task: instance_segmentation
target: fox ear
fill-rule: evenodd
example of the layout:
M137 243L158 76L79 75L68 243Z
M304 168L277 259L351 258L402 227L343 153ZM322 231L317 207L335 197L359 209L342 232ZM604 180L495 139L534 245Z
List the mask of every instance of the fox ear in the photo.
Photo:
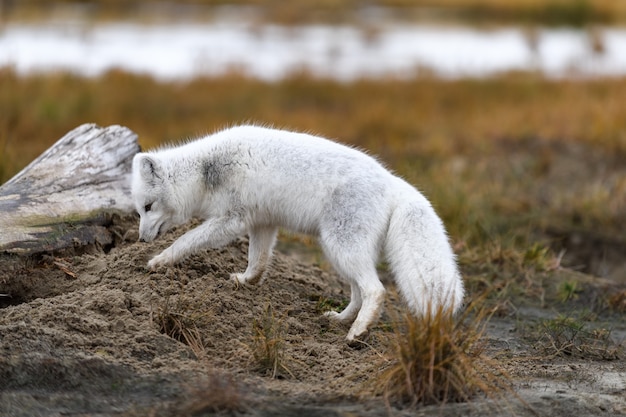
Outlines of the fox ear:
M133 163L138 169L142 179L143 179L147 182L153 182L157 179L162 179L161 171L162 171L159 161L155 158L146 154L139 154L135 156Z

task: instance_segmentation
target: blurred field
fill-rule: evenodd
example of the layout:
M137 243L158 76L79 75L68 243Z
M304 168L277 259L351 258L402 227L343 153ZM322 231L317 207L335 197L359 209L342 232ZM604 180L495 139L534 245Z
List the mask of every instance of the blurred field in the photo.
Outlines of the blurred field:
M486 80L443 81L425 78L411 81L361 81L347 84L326 80L317 80L303 73L274 84L248 79L235 74L215 79L201 79L177 83L158 83L150 78L113 71L95 80L64 74L18 77L11 69L0 70L0 182L4 182L69 130L87 121L102 125L123 124L137 132L144 148L198 136L235 123L254 122L292 129L309 131L365 148L422 190L431 199L447 225L465 270L477 288L486 281L508 283L513 276L519 285L534 285L534 276L564 266L625 282L626 208L626 79L583 81L547 81L533 75L514 75Z
M138 19L154 16L155 12L174 16L189 13L197 18L210 16L220 6L238 6L253 9L259 18L284 24L297 24L314 21L333 22L344 22L358 19L358 11L379 12L383 11L382 16L389 15L407 20L422 19L457 19L479 23L511 23L578 26L594 24L618 24L626 21L626 3L618 0L407 0L376 0L372 1L354 0L341 1L335 0L300 0L287 2L276 0L265 1L257 0L187 0L172 2L149 0L54 0L25 0L18 2L0 2L0 11L15 17L30 18L48 14L54 7L79 6L82 11L99 18L127 16Z

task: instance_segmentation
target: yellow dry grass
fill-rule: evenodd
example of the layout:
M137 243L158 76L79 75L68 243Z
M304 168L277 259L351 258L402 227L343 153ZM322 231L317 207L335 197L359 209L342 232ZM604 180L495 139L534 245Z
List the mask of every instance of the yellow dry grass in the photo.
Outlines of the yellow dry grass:
M382 8L404 20L429 18L448 19L461 19L472 22L497 22L554 25L580 25L618 23L626 20L626 4L618 0L412 0L300 0L287 2L276 0L263 1L255 0L184 0L175 3L181 13L189 13L192 18L211 18L215 9L225 5L251 8L256 11L258 19L286 24L298 24L310 22L327 22L331 23L361 20L358 12L364 8L371 10ZM135 19L149 19L155 15L155 10L150 8L150 3L157 3L156 0L127 1L123 0L95 0L90 15L95 18L103 19L125 17L129 16ZM13 17L31 19L47 16L55 3L58 8L66 8L81 2L77 0L27 0L7 6L5 12ZM175 9L164 7L160 13L167 13Z
M469 401L479 394L497 402L507 402L507 397L516 396L509 376L498 361L485 354L484 330L488 320L489 312L483 307L478 308L479 302L475 302L458 318L441 308L422 318L417 318L407 314L395 330L388 353L390 363L378 377L376 383L388 403L414 406L419 405L440 404Z
M562 266L560 254L553 251L553 236L580 236L624 246L623 226L626 222L626 175L623 164L626 148L626 79L549 81L532 74L512 74L492 79L447 81L427 77L410 80L363 80L350 83L319 79L300 73L275 84L249 79L235 73L217 78L203 78L180 82L158 82L148 77L113 71L95 79L66 74L19 76L10 69L0 70L0 182L4 182L73 127L83 123L122 124L137 132L144 148L194 137L237 123L252 122L312 132L367 149L425 193L445 221L471 288L480 289L485 282L510 288L512 282L522 285L524 291L536 291L529 283L539 282L537 275Z

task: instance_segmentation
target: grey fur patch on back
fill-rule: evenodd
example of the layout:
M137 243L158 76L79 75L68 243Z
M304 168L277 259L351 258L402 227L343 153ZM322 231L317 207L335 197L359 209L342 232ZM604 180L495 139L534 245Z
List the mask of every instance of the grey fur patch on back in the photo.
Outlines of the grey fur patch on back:
M214 189L218 187L223 186L225 182L231 181L237 170L241 170L242 165L239 162L242 151L238 146L236 150L226 149L215 149L208 155L206 159L201 162L201 173L207 189ZM242 164L246 166L247 164Z
M219 186L223 180L224 170L224 166L218 162L213 159L202 162L202 177L208 189L213 189Z

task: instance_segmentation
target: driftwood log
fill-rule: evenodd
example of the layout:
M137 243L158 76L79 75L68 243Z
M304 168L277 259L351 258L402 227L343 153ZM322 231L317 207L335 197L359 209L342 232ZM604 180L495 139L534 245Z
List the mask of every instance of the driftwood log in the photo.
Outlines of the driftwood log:
M0 187L0 252L24 254L58 250L92 244L108 245L113 238L105 226L114 214L130 214L133 210L130 194L130 175L133 156L140 150L135 133L125 127L119 126L100 127L93 124L86 124L72 130L15 176Z

